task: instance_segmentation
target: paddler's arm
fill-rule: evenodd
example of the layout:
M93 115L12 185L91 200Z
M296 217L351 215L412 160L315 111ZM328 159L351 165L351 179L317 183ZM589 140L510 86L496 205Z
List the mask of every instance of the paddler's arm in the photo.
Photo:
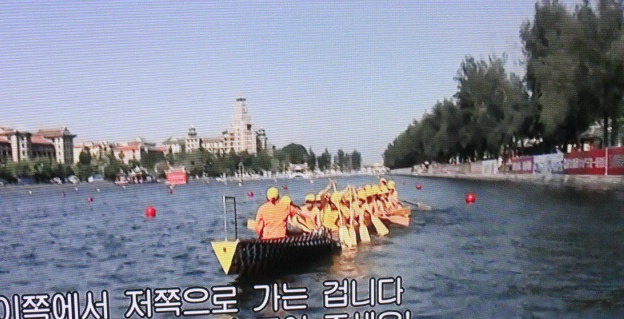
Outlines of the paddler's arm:
M330 179L330 183L322 190L318 193L318 194L322 196L330 190L335 184L334 180Z
M259 237L260 239L262 236L262 231L264 227L264 219L263 212L260 210L259 210L256 216L256 220L255 218L256 223L255 228L254 230Z

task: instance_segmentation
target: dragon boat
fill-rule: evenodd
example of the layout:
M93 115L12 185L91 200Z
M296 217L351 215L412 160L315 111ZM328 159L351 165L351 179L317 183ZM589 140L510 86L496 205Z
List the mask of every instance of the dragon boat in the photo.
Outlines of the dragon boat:
M225 274L231 274L248 275L260 273L267 273L296 265L301 265L340 250L341 245L326 233L320 232L311 234L305 234L278 239L246 239L231 241L212 242L212 248Z
M234 274L242 275L265 274L299 265L305 264L325 256L329 256L341 249L340 243L331 237L330 233L323 231L314 232L309 234L301 234L279 239L239 239L237 227L236 198L224 195L223 199L224 211L224 226L226 235L224 241L211 241L212 248L223 270L227 275ZM235 240L227 240L227 199L234 202Z

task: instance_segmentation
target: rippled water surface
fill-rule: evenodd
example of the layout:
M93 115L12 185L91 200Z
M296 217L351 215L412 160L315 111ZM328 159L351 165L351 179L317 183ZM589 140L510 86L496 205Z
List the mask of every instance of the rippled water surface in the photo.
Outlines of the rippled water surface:
M238 288L239 318L257 318L270 314L255 314L250 310L262 301L263 295L252 287L256 284L286 282L293 287L308 287L310 295L306 312L295 312L298 319L304 313L311 318L322 318L324 314L343 312L349 313L369 311L370 307L349 308L333 311L322 308L323 280L354 278L364 290L369 279L401 276L405 290L402 305L389 305L375 310L411 311L412 318L622 318L624 314L624 194L616 193L496 183L403 177L395 177L402 199L423 201L434 208L431 212L413 212L412 225L407 229L393 228L387 238L374 238L373 244L348 251L305 269L269 278L238 278L224 275L210 248L210 241L223 239L222 195L237 196L240 224L253 215L267 186L288 186L287 193L300 203L305 193L322 189L327 181L318 180L313 184L303 180L255 181L243 185L195 182L178 188L170 196L162 184L132 185L124 189L108 184L81 184L75 189L70 185L11 186L0 188L0 296L78 291L83 299L86 292L109 291L110 318L122 318L130 302L123 292L132 289L233 285ZM338 186L359 185L375 181L370 176L338 179ZM463 197L469 190L477 193L476 205L466 205ZM146 219L143 212L147 204L157 208L156 219ZM252 237L251 232L239 226L240 237ZM277 318L285 318L289 312L278 312ZM255 199L245 196L250 190L256 194ZM420 192L413 187L417 183L424 185ZM154 313L154 318L174 317Z

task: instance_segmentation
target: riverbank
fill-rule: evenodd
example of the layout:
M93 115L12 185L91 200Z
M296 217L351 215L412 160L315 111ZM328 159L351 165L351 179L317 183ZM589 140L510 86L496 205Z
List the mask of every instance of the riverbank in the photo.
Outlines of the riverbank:
M497 181L516 182L542 185L593 189L602 190L624 190L624 176L585 175L544 174L482 174L460 173L433 174L425 173L411 173L409 169L398 169L390 171L392 175L410 176L431 178L463 179L468 180Z

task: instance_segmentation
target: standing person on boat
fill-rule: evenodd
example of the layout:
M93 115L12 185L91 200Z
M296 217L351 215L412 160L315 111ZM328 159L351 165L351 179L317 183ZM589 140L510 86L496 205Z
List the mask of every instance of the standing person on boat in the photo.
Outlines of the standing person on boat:
M287 222L289 215L289 209L284 203L279 201L279 193L276 187L270 187L267 191L266 195L267 201L258 208L256 219L256 224L255 231L258 235L260 239L277 239L286 237L287 233Z

